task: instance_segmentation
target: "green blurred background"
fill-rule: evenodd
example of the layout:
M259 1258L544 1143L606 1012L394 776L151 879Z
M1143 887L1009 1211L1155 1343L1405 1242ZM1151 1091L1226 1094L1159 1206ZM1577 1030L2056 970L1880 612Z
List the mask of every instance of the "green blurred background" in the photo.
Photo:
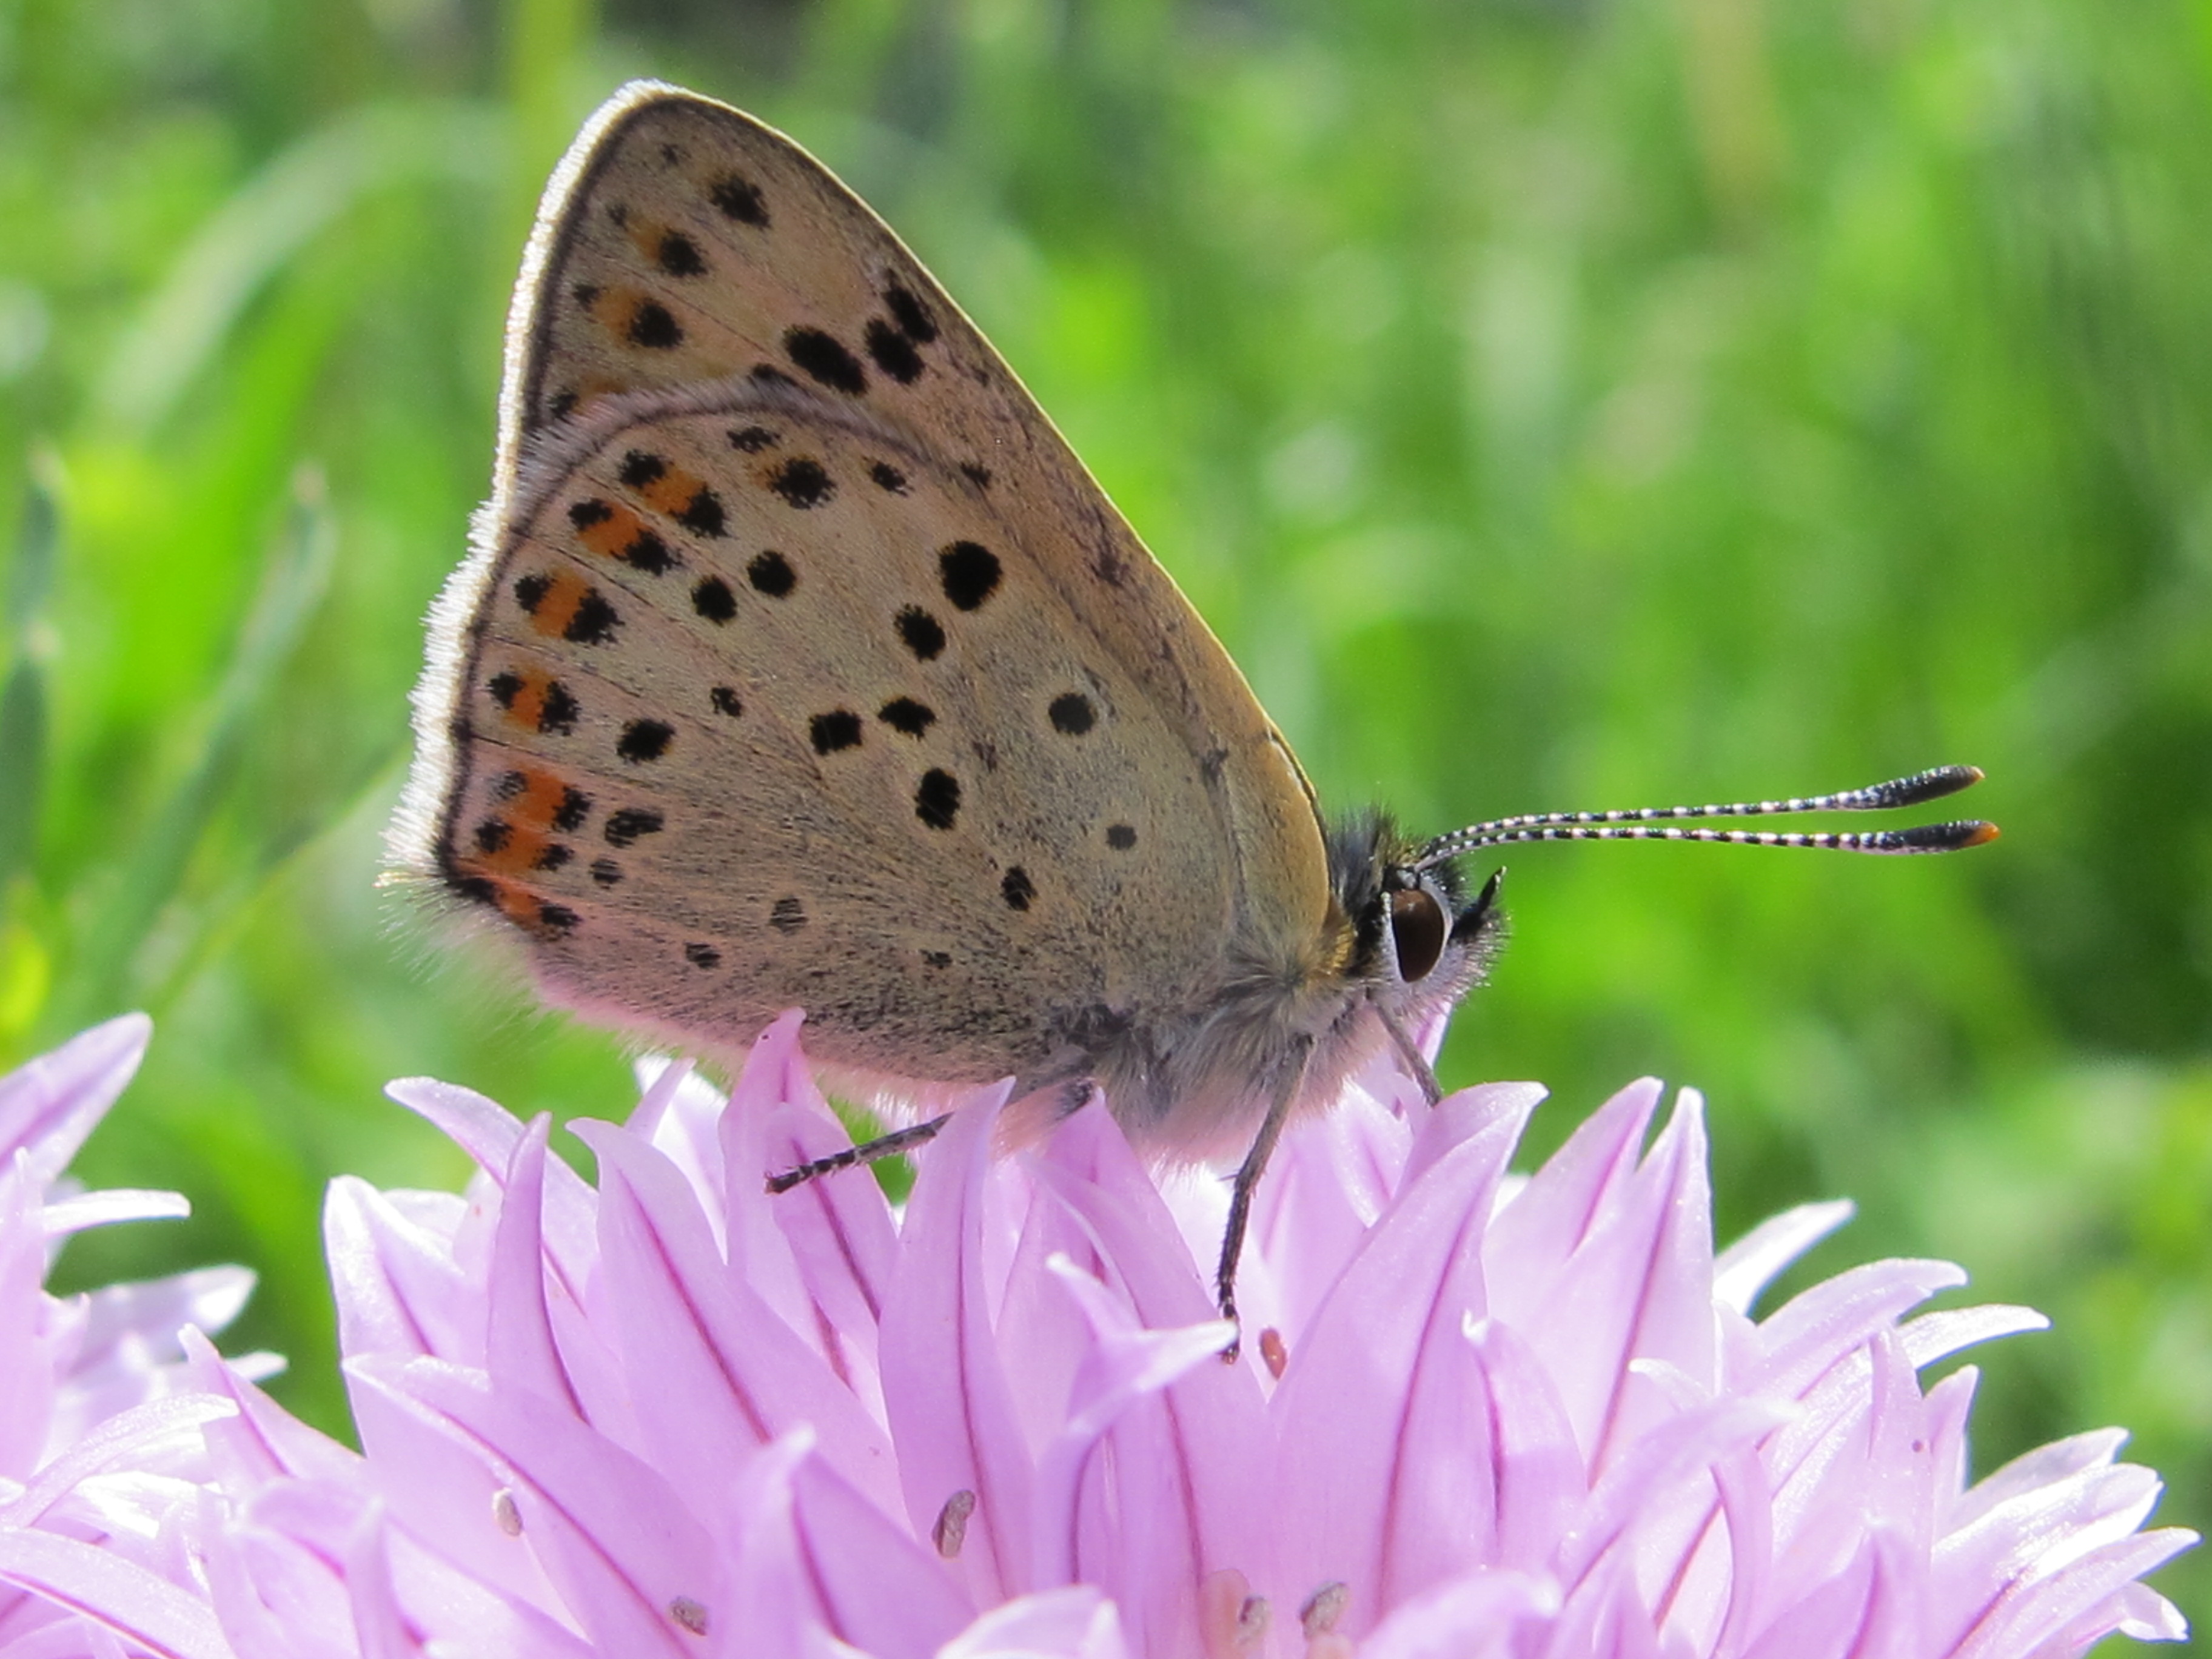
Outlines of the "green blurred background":
M1863 1216L1802 1272L1893 1252L1959 1259L1984 1297L2033 1303L2059 1327L1985 1353L1978 1467L2071 1430L2118 1421L2171 1482L2166 1519L2212 1520L2212 4L2206 0L5 0L0 6L0 492L9 601L0 645L0 1060L131 1006L159 1018L150 1063L79 1165L93 1182L183 1188L193 1221L109 1231L71 1246L69 1284L234 1258L264 1277L231 1342L288 1352L287 1401L342 1431L316 1212L331 1174L450 1186L459 1158L379 1094L389 1076L435 1073L532 1111L615 1115L629 1099L622 1048L479 983L374 887L425 611L487 483L505 295L542 178L584 114L625 76L658 73L756 110L823 156L896 224L1011 359L1246 668L1331 802L1388 801L1422 830L1503 812L1808 792L1966 759L1992 775L1963 805L2003 823L2006 839L1970 857L1902 862L1677 848L1528 848L1511 858L1516 941L1453 1033L1446 1079L1535 1076L1555 1087L1534 1152L1628 1077L1653 1071L1709 1091L1723 1236L1799 1200L1854 1195ZM2212 1572L2189 1559L2160 1580L2192 1613L2212 1613Z

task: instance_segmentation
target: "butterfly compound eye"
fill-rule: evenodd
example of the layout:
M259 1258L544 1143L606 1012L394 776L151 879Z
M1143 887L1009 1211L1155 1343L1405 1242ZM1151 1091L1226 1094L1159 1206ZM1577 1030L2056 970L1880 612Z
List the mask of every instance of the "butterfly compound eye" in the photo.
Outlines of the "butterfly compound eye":
M1413 887L1391 893L1389 903L1389 921L1401 980L1408 983L1420 981L1434 969L1441 957L1449 933L1449 922L1444 908L1437 897L1425 887Z

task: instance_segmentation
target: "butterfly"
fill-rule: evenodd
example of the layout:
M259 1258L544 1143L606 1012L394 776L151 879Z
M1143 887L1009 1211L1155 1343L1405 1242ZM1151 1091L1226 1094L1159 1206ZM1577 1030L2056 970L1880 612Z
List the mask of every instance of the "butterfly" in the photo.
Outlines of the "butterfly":
M1216 1290L1228 1317L1249 1196L1285 1123L1334 1101L1353 1071L1391 1050L1436 1098L1420 1040L1483 975L1504 934L1497 874L1478 886L1461 872L1465 853L1514 840L1662 836L1917 852L1971 845L1996 833L1972 822L1873 835L1790 835L1655 825L1647 819L1914 804L1978 779L1956 767L1847 794L1737 806L1511 818L1419 841L1378 811L1334 822L1233 662L984 337L873 212L794 143L734 109L670 85L626 85L590 119L548 185L510 313L493 489L465 562L435 604L415 713L418 753L392 837L400 861L516 942L549 1000L659 1041L733 1050L788 1006L805 1009L810 1054L837 1087L912 1104L1009 1076L1029 1118L1043 1125L1100 1094L1135 1146L1158 1160L1237 1164ZM914 1145L940 1117L878 1144Z

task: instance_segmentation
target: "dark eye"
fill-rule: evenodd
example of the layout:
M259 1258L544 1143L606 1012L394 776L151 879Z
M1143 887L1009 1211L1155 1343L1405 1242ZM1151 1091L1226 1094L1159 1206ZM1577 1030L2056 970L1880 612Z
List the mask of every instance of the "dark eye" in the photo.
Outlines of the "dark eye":
M1395 891L1390 897L1389 918L1401 981L1409 983L1423 979L1437 965L1448 936L1448 921L1443 905L1425 889L1415 888Z

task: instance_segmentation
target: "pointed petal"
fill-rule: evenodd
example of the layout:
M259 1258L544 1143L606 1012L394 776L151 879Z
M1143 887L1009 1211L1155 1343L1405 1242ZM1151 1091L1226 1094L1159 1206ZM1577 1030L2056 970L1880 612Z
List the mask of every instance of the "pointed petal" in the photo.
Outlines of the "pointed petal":
M523 1125L501 1105L474 1091L428 1079L408 1079L387 1085L386 1096L436 1126L465 1152L489 1177L503 1181L523 1133ZM593 1241L593 1200L588 1185L564 1163L556 1158L546 1166L540 1225L548 1251L574 1297L588 1275Z
M1849 1200L1802 1205L1768 1218L1720 1254L1715 1263L1713 1295L1717 1302L1740 1314L1747 1315L1760 1290L1805 1251L1851 1219L1856 1207Z
M528 1389L581 1417L582 1409L556 1343L546 1302L548 1293L559 1293L550 1285L540 1225L550 1117L542 1113L530 1121L510 1161L499 1212L484 1298L487 1321L487 1367L499 1386Z
M1493 1275L1526 1282L1547 1278L1564 1265L1606 1215L1614 1195L1634 1171L1645 1133L1663 1091L1659 1079L1645 1078L1619 1091L1588 1119L1501 1211L1491 1245Z
M28 1152L33 1179L42 1186L55 1182L136 1073L152 1036L152 1021L143 1013L116 1018L77 1036L57 1049L33 1059L0 1079L0 1164L20 1147Z
M1176 1498L1146 1541L1156 1571L1188 1588L1224 1568L1258 1569L1269 1534L1268 1519L1249 1499L1269 1479L1270 1434L1255 1366L1249 1362L1234 1366L1200 1364L1186 1370L1160 1395L1157 1429L1162 1480L1170 1480ZM1164 1202L1109 1114L1091 1107L1060 1127L1036 1165L1038 1177L1080 1222L1104 1272L1121 1284L1137 1323L1155 1332L1205 1325L1214 1316L1214 1304ZM1108 1586L1132 1612L1142 1604L1133 1586Z
M802 1424L812 1424L821 1436L824 1455L848 1480L892 1512L900 1504L888 1438L812 1349L793 1334L719 1257L694 1191L662 1153L611 1124L579 1122L575 1130L600 1158L601 1281L605 1306L629 1365L632 1394L654 1402L639 1419L657 1462L672 1480L702 1466L732 1468L754 1448Z
M1279 1468L1279 1571L1287 1583L1346 1583L1351 1590L1349 1635L1358 1635L1380 1612L1434 1583L1493 1559L1497 1474L1483 1419L1465 1409L1481 1370L1462 1332L1486 1313L1482 1247L1498 1182L1524 1120L1525 1105L1509 1096L1441 1154L1392 1203L1322 1306L1284 1375L1273 1406L1282 1445L1297 1449Z
M822 1597L827 1623L838 1637L875 1659L926 1659L970 1620L975 1609L940 1559L917 1542L910 1532L840 1478L818 1454L799 1462L792 1474L795 1536L806 1573Z
M0 1583L11 1584L111 1631L158 1659L231 1659L231 1653L205 1601L112 1551L40 1530L0 1528Z
M653 1654L685 1655L688 1637L675 1612L681 1603L705 1596L714 1578L714 1551L683 1495L641 1462L547 1401L519 1391L496 1394L483 1379L454 1367L416 1360L398 1375L407 1392L481 1459L507 1476L528 1543L579 1622L599 1646L641 1659ZM718 1473L702 1468L697 1473L707 1498Z
M991 1323L982 1258L992 1133L1007 1091L1003 1086L971 1098L955 1115L922 1161L905 1216L900 1259L880 1337L884 1383L909 1521L925 1534L954 1492L973 1492L976 1503L958 1566L975 1602L986 1606L1027 1589L1032 1469Z

